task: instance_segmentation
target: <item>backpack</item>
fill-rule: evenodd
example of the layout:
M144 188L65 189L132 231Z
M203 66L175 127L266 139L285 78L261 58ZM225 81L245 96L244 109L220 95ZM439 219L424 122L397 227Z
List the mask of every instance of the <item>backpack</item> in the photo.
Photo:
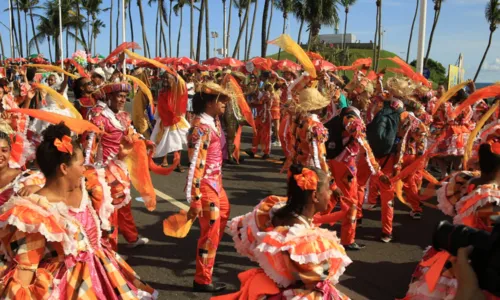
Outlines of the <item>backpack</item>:
M400 115L404 110L401 108L397 110L391 107L391 101L385 101L383 107L375 116L372 122L366 126L367 139L374 155L377 158L381 158L386 156L395 151L396 142L400 119Z
M352 115L356 115L353 111L349 111L345 108L336 116L323 125L328 129L329 135L328 141L326 143L326 155L327 159L333 159L340 155L347 145L352 141L352 136L346 144L343 143L343 134L345 130L343 124L343 120L345 116Z

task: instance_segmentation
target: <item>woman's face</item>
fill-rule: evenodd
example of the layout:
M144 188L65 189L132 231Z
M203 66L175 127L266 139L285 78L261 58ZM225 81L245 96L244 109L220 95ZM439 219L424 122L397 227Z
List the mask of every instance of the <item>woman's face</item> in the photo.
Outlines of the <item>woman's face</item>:
M9 145L8 141L4 140L5 139L0 139L0 169L2 169L8 166L9 158L10 160L11 149Z
M82 91L85 93L92 93L94 89L92 83L93 82L89 79L84 79L82 85Z
M47 80L47 82L49 86L53 86L56 82L56 79L54 75L50 75Z
M81 149L76 149L75 154L75 155L66 169L66 177L70 185L71 190L73 190L81 186L81 179L83 176L85 170L83 153Z
M331 194L332 192L328 184L329 180L327 180L324 182L319 183L320 185L319 189L316 192L316 196L315 196L317 201L315 206L317 212L323 212L327 210L329 202L330 202Z

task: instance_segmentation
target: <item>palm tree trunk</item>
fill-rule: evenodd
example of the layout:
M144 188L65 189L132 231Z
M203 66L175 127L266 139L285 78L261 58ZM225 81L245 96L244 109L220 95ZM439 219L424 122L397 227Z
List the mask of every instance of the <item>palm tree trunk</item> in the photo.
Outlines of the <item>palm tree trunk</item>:
M223 43L222 48L224 53L226 46L226 0L222 0L223 8L223 32L222 37Z
M381 44L382 26L382 0L380 0L380 4L378 18L378 43L377 58L375 62L376 64L376 70L374 71L378 72L379 63L381 48Z
M411 43L414 29L415 24L418 13L419 4L419 0L416 0L416 7L414 16L413 20L409 37L408 47L407 50L406 63L409 63L409 59L411 47Z
M248 8L245 13L244 20L243 18L243 23L240 22L240 27L236 43L234 51L232 56L235 57L238 50L239 53L239 47L240 43L243 33L245 24L248 18Z
M30 53L28 38L28 34L27 17L27 13L28 12L24 11L24 16L25 30L26 52L26 57L29 57Z
M181 6L180 13L180 20L178 36L177 41L176 57L179 57L180 47L181 33L183 22L183 10Z
M29 14L30 12L30 17L32 30L33 38L36 35L34 23L33 18L32 9L30 5L30 10ZM37 52L37 53L41 53L40 52L38 41L37 39L33 39L35 40L35 44Z
M486 58L490 47L492 42L493 32L495 31L490 29L490 32L488 44L481 61L479 65L479 66L474 78L474 81L475 83L479 75L483 64Z
M92 38L93 24L91 24L90 19L90 13L91 12L87 11L87 39L89 43L89 49L92 50Z
M131 8L131 4L130 0L128 4L129 20L130 26L131 40L134 41L135 41L134 36L134 30L132 18ZM135 52L135 49L132 49L133 52Z
M311 28L309 28L308 43L307 51L308 50L309 52L311 48L312 36L312 32ZM298 62L298 60L295 61Z
M89 52L92 49L89 49L84 35L82 26L79 26L78 24L78 29L79 29L82 42L85 49L85 51ZM76 0L77 15L77 19L80 20L81 16L80 9L80 1L78 0ZM111 45L110 47L110 53L111 51Z
M229 3L229 12L227 28L227 33L225 37L226 39L226 47L224 55L224 57L227 57L228 55L228 50L230 46L230 32L231 26L232 12L232 8L233 0L230 0Z
M113 33L113 28L112 24L113 18L113 0L111 0L110 3L111 4L110 9L110 19L109 24L110 28L109 47L109 52L111 53L113 49L112 45L113 37L112 39Z
M160 43L158 43L158 34L159 22L158 24L160 17L160 12L159 7L158 7L157 12L156 22L155 27L155 57L158 57L158 48L160 45L161 44L161 40L160 39ZM159 0L158 2L158 5L160 4ZM161 39L161 37L159 38Z
M206 59L210 58L210 38L209 21L209 17L208 0L205 0L205 25L206 45Z
M168 55L167 48L167 41L165 33L166 30L164 29L163 22L165 20L161 19L161 25L160 30L161 28L161 34L163 42L163 52L165 55L166 56ZM162 56L162 52L160 49L160 56Z
M96 50L96 35L93 36L93 41L94 49L93 53L97 53Z
M283 20L283 25L282 34L284 34L286 30L287 14L285 11L283 14L284 22ZM279 48L278 56L278 60L280 60L281 50L281 48Z
M206 0L201 0L201 4L200 11L198 26L197 39L196 61L200 61L201 48L201 44L203 27L203 22L204 14L205 10L204 7Z
M266 34L267 27L268 12L269 8L270 0L265 0L264 5L264 9L262 17L262 21L261 38L261 57L266 57L267 43L266 39L267 33Z
M54 62L52 58L52 52L51 47L50 36L47 36L48 46L49 50L49 54L50 62Z
M190 0L190 57L192 60L195 56L194 47L194 0Z
M254 7L254 12L253 16L252 27L251 29L249 42L246 58L247 61L250 57L251 48L254 32L254 30L257 12L258 2L258 0L255 0Z
M376 19L376 27L374 39L373 44L373 67L374 71L375 69L376 64L375 64L377 52L377 48L378 30L378 26L379 12L379 8L377 4Z
M2 37L0 34L0 43L1 57L4 58L5 58L4 46L3 43Z
M137 3L137 4L139 8L140 18L142 30L142 34L144 50L144 55L150 57L150 52L148 46L146 33L144 19L142 3L142 0L138 0Z
M115 47L118 47L119 41L119 30L120 12L120 7L121 5L120 0L117 0L117 9L116 26L116 32ZM142 0L137 0L140 1Z
M348 18L349 6L346 6L345 11L345 20L344 29L343 42L342 49L345 50L346 46L346 42L347 26Z
M245 50L243 54L243 59L246 60L246 57L248 49L248 40L249 36L248 32L249 28L248 24L248 17L247 20L245 23ZM251 5L251 0L248 0L247 2L247 6L246 10L250 13L251 8L250 3Z
M66 58L70 57L69 56L69 35L68 30L70 29L66 28L66 35L65 39L66 49Z
M271 2L271 9L270 14L269 21L267 29L266 42L266 53L267 51L267 43L269 40L270 31L273 15L274 5L272 0Z
M299 31L298 35L297 44L299 44L300 46L302 32L304 23L304 22L303 18L300 23Z
M77 38L76 40L78 29L75 29L74 40L74 52L78 51L77 50Z
M435 11L435 15L433 24L429 39L429 43L427 51L424 62L424 67L427 67L427 63L430 53L431 50L434 33L437 26L438 21L440 13L440 9Z
M172 20L171 22L172 14L172 8L173 0L170 0L169 15L168 35L169 43L169 50L168 48L169 53L168 56L171 57L172 57L172 49L171 34Z
M239 28L241 28L243 23L242 22L242 10L243 9L239 8L239 14L238 12L239 22ZM238 50L237 57L239 60L240 58L240 48L238 44L237 52Z
M21 58L23 55L23 48L22 33L21 20L20 13L20 9L19 0L16 0L17 6L17 15L18 21L19 35L20 53Z

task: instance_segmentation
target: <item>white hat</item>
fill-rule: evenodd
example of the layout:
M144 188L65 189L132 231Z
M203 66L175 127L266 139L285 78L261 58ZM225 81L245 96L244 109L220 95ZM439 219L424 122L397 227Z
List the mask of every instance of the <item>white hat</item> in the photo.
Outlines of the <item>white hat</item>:
M92 74L96 74L103 78L105 80L106 80L106 76L104 70L100 67L99 67L95 69L94 70L92 73Z

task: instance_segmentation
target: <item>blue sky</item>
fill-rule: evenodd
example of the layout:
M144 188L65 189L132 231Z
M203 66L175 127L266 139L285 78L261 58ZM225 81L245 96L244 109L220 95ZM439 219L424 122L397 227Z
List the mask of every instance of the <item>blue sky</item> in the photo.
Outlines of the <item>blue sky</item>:
M446 0L443 5L430 56L446 66L455 63L460 53L464 55L466 78L473 78L488 41L489 30L484 15L485 6L488 0ZM383 17L382 22L385 32L383 44L384 49L391 51L405 58L407 49L408 38L415 7L416 0L383 0ZM364 43L373 40L376 8L374 0L358 0L356 4L351 8L348 21L348 32L353 34ZM479 78L477 82L494 82L500 80L500 29L493 36L493 42ZM217 48L222 46L222 23L223 18L222 1L218 0L209 0L210 13L210 31L218 31L220 36L217 42ZM155 27L157 7L153 2L151 7L147 5L147 1L143 1L147 37L154 57ZM255 30L251 51L251 57L260 55L263 0L259 0ZM184 9L184 21L181 33L180 56L189 56L189 9L186 5ZM98 16L106 23L106 27L98 39L97 52L106 55L109 51L109 11ZM142 45L140 19L136 1L132 0L132 12L134 20L134 28L135 40ZM283 22L282 14L275 9L271 28L270 39L275 38L281 33ZM229 52L232 53L238 32L238 21L237 10L233 7ZM179 18L172 14L172 52L175 56L176 43L179 26ZM296 40L300 23L291 15L287 32ZM428 0L427 27L427 37L430 32L434 14L432 1ZM9 31L1 25L0 30L7 56L9 56ZM1 1L0 8L0 20L8 26L8 13L2 11L8 7L7 1ZM417 22L410 56L411 60L416 57L418 21ZM340 31L343 31L344 17L343 9L339 8L341 19ZM268 48L268 54L276 53L279 49L271 44ZM48 51L47 42L41 46L43 54L48 58ZM321 33L333 33L335 28L323 27ZM205 59L205 44L203 35L201 57ZM114 0L114 17L113 27L115 27L117 0ZM195 44L198 16L199 12L195 11ZM127 39L131 40L129 24L127 16ZM110 7L110 0L104 0L103 7ZM302 41L308 37L305 29L302 34ZM74 50L72 41L70 53ZM213 48L213 39L211 39L211 48ZM21 23L24 31L24 22Z

